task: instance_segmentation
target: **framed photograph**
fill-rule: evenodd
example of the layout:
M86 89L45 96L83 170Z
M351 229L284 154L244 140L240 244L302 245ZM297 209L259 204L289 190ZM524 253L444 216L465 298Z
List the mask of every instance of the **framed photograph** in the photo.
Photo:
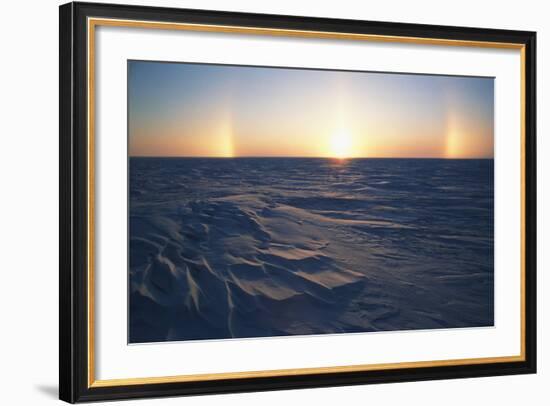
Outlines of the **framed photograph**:
M536 372L536 295L535 32L531 32L69 2L60 11L60 398L68 402L314 387L527 373Z

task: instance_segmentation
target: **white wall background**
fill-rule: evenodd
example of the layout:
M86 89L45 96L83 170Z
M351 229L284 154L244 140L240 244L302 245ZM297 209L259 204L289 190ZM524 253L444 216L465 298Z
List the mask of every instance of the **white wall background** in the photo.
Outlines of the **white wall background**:
M57 402L58 314L58 207L58 10L59 0L27 1L3 3L0 30L0 332L0 403L8 405L39 405ZM544 323L550 302L543 294L550 287L544 271L550 259L547 253L550 220L543 206L550 204L550 186L544 175L550 170L550 142L545 136L549 129L547 96L550 92L548 79L550 27L546 2L531 0L516 2L465 0L458 2L415 0L365 2L342 0L328 2L285 0L259 2L250 0L136 1L127 0L123 3L267 13L499 28L533 30L538 31L538 152L539 232L538 236L539 336L539 373L535 375L485 378L303 390L153 400L131 401L123 404L185 404L195 406L222 403L230 405L283 404L345 404L349 403L447 405L481 404L514 405L525 403L535 405L548 404L550 397L550 356L544 341L548 339L548 326Z

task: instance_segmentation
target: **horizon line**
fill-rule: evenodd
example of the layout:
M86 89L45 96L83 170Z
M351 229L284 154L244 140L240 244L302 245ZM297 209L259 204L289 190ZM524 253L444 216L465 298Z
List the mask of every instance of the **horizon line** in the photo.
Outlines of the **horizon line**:
M432 159L455 160L468 160L481 159L494 160L494 157L426 157L418 156L390 157L392 156L384 157L338 157L316 156L241 156L229 157L207 156L174 156L152 155L128 155L128 158L157 158L180 159L260 159L267 159L271 158L278 159L327 159L343 161L341 160L368 159Z

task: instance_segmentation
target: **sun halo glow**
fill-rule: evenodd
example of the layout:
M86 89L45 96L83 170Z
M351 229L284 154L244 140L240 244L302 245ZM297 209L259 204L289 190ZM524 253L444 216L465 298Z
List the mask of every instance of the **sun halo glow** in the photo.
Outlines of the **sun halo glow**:
M349 133L345 131L339 131L332 134L330 138L329 153L330 157L341 159L349 158L352 154L352 139Z

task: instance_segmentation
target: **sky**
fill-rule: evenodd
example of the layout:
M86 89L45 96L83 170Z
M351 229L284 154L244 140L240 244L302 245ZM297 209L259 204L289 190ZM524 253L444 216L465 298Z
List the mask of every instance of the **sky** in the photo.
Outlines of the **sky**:
M494 79L489 78L278 68L140 61L128 61L128 100L129 152L131 156L212 157L323 157L346 158L371 157L465 158L493 158Z

